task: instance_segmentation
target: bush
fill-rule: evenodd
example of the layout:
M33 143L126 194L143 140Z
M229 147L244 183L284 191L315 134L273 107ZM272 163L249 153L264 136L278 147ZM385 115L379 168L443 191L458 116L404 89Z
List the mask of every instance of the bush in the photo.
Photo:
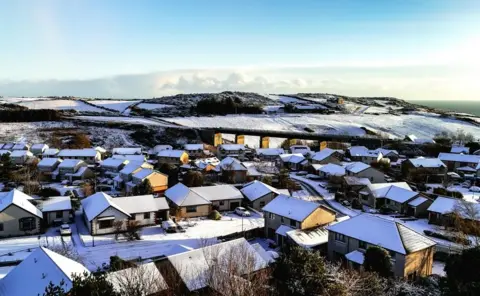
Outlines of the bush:
M386 206L384 204L379 210L380 214L386 215L388 214L390 214L394 211L392 210Z
M469 239L457 237L449 235L439 233L428 230L424 230L424 234L428 236L445 240L452 242L459 243L463 245L471 245L471 241Z
M36 194L39 196L43 198L46 198L54 196L61 196L60 192L57 190L56 189L47 187L48 188L43 188Z
M361 210L363 209L363 205L362 204L358 198L353 198L351 204L353 209Z
M222 217L220 213L216 210L213 210L213 211L209 213L208 217L209 219L217 221L221 219Z

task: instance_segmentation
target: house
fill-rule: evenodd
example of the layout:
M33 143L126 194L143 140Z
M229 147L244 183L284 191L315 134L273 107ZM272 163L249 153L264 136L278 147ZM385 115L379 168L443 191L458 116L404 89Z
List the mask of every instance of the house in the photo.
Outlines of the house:
M49 148L43 152L42 157L43 158L53 158L57 157L57 156L60 151L59 149L53 148Z
M402 175L407 178L411 180L417 179L419 177L424 176L426 177L435 175L435 176L443 178L447 171L447 166L438 158L427 158L420 157L408 159L402 162Z
M240 160L244 160L245 156L246 148L244 144L222 144L217 147L217 157L221 159L228 157L234 157Z
M87 148L83 149L64 149L60 151L57 155L59 157L63 159L71 159L82 160L89 164L94 164L101 161L101 153L96 150L92 148Z
M19 264L10 271L5 277L0 280L0 294L13 296L26 295L44 295L46 287L50 284L57 286L63 283L63 289L67 292L72 288L74 275L90 274L89 270L79 263L71 259L54 252L44 247L38 247Z
M305 145L291 145L289 148L291 154L300 154L304 156L306 156L310 154L311 152L311 150L309 146Z
M444 226L451 226L453 223L453 214L457 214L459 218L470 220L474 220L480 223L480 204L460 200L460 199L441 196L438 196L433 202L427 209L428 215L429 224L432 224Z
M176 165L180 165L187 164L189 161L189 155L183 150L161 150L157 155L157 159L159 164L164 164L164 163Z
M126 183L130 182L132 179L132 174L144 168L153 169L153 165L150 164L145 162L140 162L130 161L121 171L120 169L120 174L113 179L114 183L114 187L120 190L124 188Z
M184 149L191 159L192 158L199 158L204 157L205 153L204 152L204 145L202 144L185 144L184 147Z
M10 155L10 158L12 162L18 165L22 165L34 158L33 154L30 151L26 150L13 150Z
M330 164L313 164L312 166L315 170L315 171L319 176L323 178L327 178L334 177L334 176L341 177L345 175L346 171L344 167L340 165L332 163L328 163Z
M119 295L125 294L127 289L133 286L137 289L136 291L141 291L142 295L167 295L163 293L169 288L167 283L158 269L155 262L150 262L148 263L142 263L137 265L135 264L131 267L107 273L106 275L106 279L112 286L114 291Z
M294 229L300 229L302 230L329 224L335 220L336 212L321 204L300 199L284 195L279 195L263 208L265 220L265 236L276 241L278 245L282 245L286 237L287 232Z
M172 214L179 218L186 217L188 218L193 217L206 216L211 212L212 208L221 211L231 211L240 206L243 199L242 193L232 185L222 185L198 187L187 187L181 183L179 183L165 191L165 196L168 200L172 208Z
M117 175L124 167L126 165L130 162L129 161L124 159L108 158L101 162L100 168L105 174L112 175Z
M255 149L255 157L262 161L275 161L279 160L281 154L285 154L285 150L282 148L259 148Z
M142 168L132 173L131 181L126 183L126 189L127 193L131 193L135 187L139 185L148 180L153 192L157 194L162 193L168 188L168 176L166 175L148 168Z
M428 213L428 209L433 202L430 198L420 195L408 203L407 214L406 212L407 215L419 218L427 217Z
M383 158L388 158L391 162L395 162L398 161L400 155L399 155L398 151L389 149L382 148L378 148L374 150L373 151L373 152L382 154Z
M64 159L58 166L58 175L61 180L69 180L71 183L75 180L83 180L93 178L94 174L92 170L88 167L86 162L82 160L72 159ZM57 173L56 171L52 173L52 178L56 178Z
M460 145L453 145L451 149L450 153L463 154L468 154L470 153L470 149L471 148Z
M255 180L249 183L245 184L241 190L240 190L243 195L247 201L247 203L250 207L255 209L260 210L271 201L279 195L281 194L281 191L275 188L260 181Z
M380 161L383 157L383 155L380 151L376 150L367 150L369 149L363 146L354 146L349 148L350 158L353 161L357 161L362 162L366 164L376 163Z
M49 146L45 144L40 144L41 143L37 144L33 144L30 148L31 153L32 152L34 156L39 157L41 157L49 148Z
M17 143L10 149L13 150L29 150L31 146L26 143Z
M57 169L59 165L62 161L60 158L43 158L37 165L37 169L40 173L41 174L48 177L52 176ZM56 174L55 177L56 179Z
M344 176L342 183L342 190L347 197L350 198L357 198L359 195L360 191L366 187L367 186L371 184L370 180L367 178L362 178L351 176Z
M164 220L168 219L168 204L164 198L154 198L153 195L130 196L114 198L102 192L98 192L81 200L84 220L91 235L98 235L112 233L116 231L116 224L122 223L120 230L125 232L128 221L134 220L138 222L140 226L151 225L155 224L159 219Z
M196 169L205 173L215 169L216 166L220 164L220 160L216 157L212 157L208 158L205 158L197 159L193 161L193 164Z
M69 196L57 196L55 197L50 197L46 200L40 200L36 201L39 203L37 206L43 214L43 222L46 226L55 225L59 225L64 223L68 223L72 220L70 215L73 214L71 200Z
M32 198L20 191L13 189L12 191L0 193L0 237L20 236L37 234L41 232L41 222L43 218L42 212L33 205L30 201Z
M381 183L385 182L385 176L383 173L367 164L360 162L352 162L350 163L343 163L342 165L344 166L346 173L347 176L351 176L361 178L367 178L369 179L371 183Z
M360 269L364 261L364 255L369 246L378 246L384 248L390 255L392 259L392 274L396 277L412 279L432 275L433 256L436 243L423 235L411 229L399 222L385 219L369 214L361 214L344 221L328 226L329 235L328 242L328 256L330 260L338 260L345 259L351 268Z
M452 171L457 169L461 167L466 167L466 166L470 167L475 168L479 165L480 161L480 155L469 155L465 154L447 153L440 153L438 157L447 167L449 171Z
M112 154L115 155L141 155L143 154L142 149L141 147L132 147L124 148L126 147L123 147L119 148L113 148L112 150Z
M160 270L165 278L174 276L171 282L182 284L178 295L235 295L235 291L241 287L243 280L246 284L250 283L242 278L248 274L256 273L268 267L272 259L261 246L249 244L244 238L240 238L211 245L173 255L167 256L167 260L159 262L161 266ZM223 274L226 270L234 276L239 278L235 287L228 286L211 279L216 279L223 278ZM215 268L212 268L212 262L216 263ZM215 274L220 272L220 276ZM212 291L221 291L220 293ZM235 264L235 268L231 267Z
M308 163L308 160L300 153L296 154L284 154L280 155L281 162L281 166L287 168L291 170L300 170L304 168Z
M241 164L247 168L247 181L257 180L261 180L266 177L272 178L272 181L278 180L278 176L279 172L278 166L276 162L266 161L246 161Z
M397 182L395 183L379 183L367 185L365 189L360 192L360 199L363 204L375 209L379 209L384 206L394 211L401 213L406 213L408 208L408 203L418 197L419 193L412 190L406 182Z
M412 134L411 135L407 135L404 140L407 141L412 142L412 143L421 145L424 144L435 144L436 142L431 138L419 138L416 136Z
M220 173L223 181L227 183L234 184L242 184L246 182L247 178L248 168L239 161L238 159L230 157L226 157L216 166L215 170Z
M167 150L173 150L173 147L170 145L156 145L156 146L148 151L148 155L152 158L152 157L156 157L160 151Z
M326 148L314 154L313 155L311 159L312 164L340 164L340 161L343 160L343 151L339 150L329 149L331 148Z
M110 158L121 160L140 162L144 162L146 161L146 157L142 154L143 155L137 155L133 154L131 155L127 155L115 154L117 155L112 155L112 157Z

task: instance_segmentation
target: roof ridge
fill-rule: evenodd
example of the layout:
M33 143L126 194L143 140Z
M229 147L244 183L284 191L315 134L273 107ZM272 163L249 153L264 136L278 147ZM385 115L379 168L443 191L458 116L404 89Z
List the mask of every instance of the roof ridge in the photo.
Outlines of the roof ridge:
M49 258L51 262L53 262L58 269L70 280L72 280L71 277L72 276L67 275L63 269L57 264L56 260L53 259L48 252L45 251L45 249L49 250L49 251L61 256L62 256L70 260L75 262L77 262L69 258L59 254L47 248L43 247L39 247L44 254Z

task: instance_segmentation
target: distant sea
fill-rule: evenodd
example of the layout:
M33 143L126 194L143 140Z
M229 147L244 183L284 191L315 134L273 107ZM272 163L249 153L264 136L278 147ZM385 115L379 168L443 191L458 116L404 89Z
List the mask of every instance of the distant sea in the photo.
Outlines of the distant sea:
M412 103L440 109L448 111L453 111L457 112L473 114L473 115L480 116L480 101L469 101L447 100L412 100L408 102Z

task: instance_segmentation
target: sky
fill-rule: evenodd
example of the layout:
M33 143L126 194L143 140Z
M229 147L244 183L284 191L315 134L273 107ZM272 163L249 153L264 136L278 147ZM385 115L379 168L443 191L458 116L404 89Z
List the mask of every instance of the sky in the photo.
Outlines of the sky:
M388 96L411 100L479 100L480 86L480 0L393 0L389 1L367 0L300 0L146 0L138 1L116 0L3 0L0 4L0 96L31 96L68 95L90 97L146 98L181 93L233 90L272 93L323 92L355 96Z

